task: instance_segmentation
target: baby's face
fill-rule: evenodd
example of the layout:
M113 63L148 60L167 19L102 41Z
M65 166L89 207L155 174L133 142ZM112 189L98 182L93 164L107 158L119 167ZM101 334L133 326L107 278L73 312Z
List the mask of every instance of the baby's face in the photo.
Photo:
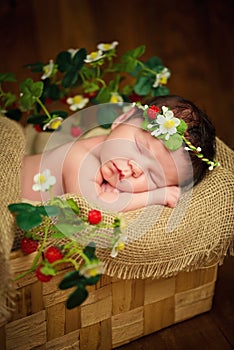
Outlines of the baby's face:
M178 185L188 174L188 160L185 156L182 148L173 152L167 150L161 141L152 136L149 132L142 130L141 125L142 121L139 117L125 123L121 124L114 128L103 144L100 155L101 165L101 171L104 179L111 185L121 191L128 192L143 192L167 186L173 186Z

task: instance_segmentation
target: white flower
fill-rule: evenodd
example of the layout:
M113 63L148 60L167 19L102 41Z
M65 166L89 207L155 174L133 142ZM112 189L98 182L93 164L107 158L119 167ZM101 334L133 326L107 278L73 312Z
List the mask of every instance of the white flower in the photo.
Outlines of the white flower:
M197 152L201 152L201 147L198 147L196 148Z
M97 48L102 51L105 52L105 51L109 51L115 49L115 48L119 43L116 41L111 42L113 43L101 43L97 45Z
M119 251L124 249L125 243L127 239L127 237L123 232L123 234L119 236L119 237L115 243L113 247L110 256L111 254L111 257L115 258L118 254Z
M174 115L173 111L169 110L168 107L163 106L162 108L163 114L160 114L158 115L156 120L159 125L159 128L153 131L151 134L156 137L162 134L166 134L165 139L166 140L168 140L170 136L176 133L177 133L177 131L176 127L180 124L180 120L179 119L174 117Z
M54 68L54 63L52 59L49 62L49 64L44 66L43 69L44 73L41 77L42 81L43 80L51 76L53 72Z
M59 128L63 121L63 118L61 117L57 117L51 120L46 124L43 126L43 130L49 129L56 130Z
M85 98L81 95L75 95L77 96L67 98L66 102L70 105L70 110L75 111L79 110L77 109L82 109L89 101L89 99L87 98Z
M72 48L67 50L71 55L72 59L75 55L79 50L80 49L74 49Z
M100 50L92 52L90 54L85 57L87 58L83 60L87 63L91 63L99 60L104 57L105 57L105 54L102 54L104 53Z
M40 191L44 192L50 189L50 187L54 185L56 183L56 179L55 176L52 176L49 169L47 169L40 173L36 174L33 179L34 183L33 187L31 188L35 191Z
M123 102L123 99L121 95L117 92L112 92L111 95L111 97L109 102L112 103L116 103Z
M165 67L161 72L156 75L156 77L155 81L153 85L154 88L156 88L160 85L166 84L168 79L169 78L171 74L169 70Z
M99 274L102 274L104 270L104 266L103 262L99 262L98 260L95 260L89 264L85 264L81 267L79 271L81 275L82 275L87 278L94 277Z

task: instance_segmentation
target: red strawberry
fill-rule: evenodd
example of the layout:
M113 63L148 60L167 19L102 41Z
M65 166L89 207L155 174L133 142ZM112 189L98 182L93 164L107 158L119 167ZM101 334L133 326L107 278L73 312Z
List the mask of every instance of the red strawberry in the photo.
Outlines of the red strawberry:
M29 238L23 237L21 241L21 247L22 251L26 254L29 254L36 251L38 247L38 241L34 240L31 238Z
M95 97L97 95L98 91L94 91L92 92L88 92L84 93L84 97L91 99Z
M75 137L79 137L82 133L82 128L80 126L72 125L70 131L71 136Z
M95 209L91 210L88 213L88 221L89 223L94 225L99 223L102 219L102 216L100 211L98 210L93 210Z
M47 259L49 263L52 263L63 258L63 255L59 248L55 247L56 246L52 246L50 247L46 250L46 251L44 255L45 259Z
M35 130L39 132L42 132L43 130L39 124L35 124L34 127Z
M39 281L44 282L49 282L53 276L51 275L46 275L41 272L41 270L43 267L43 265L40 265L36 270L36 275Z
M137 102L142 100L142 96L139 95L135 93L134 93L129 96L128 97L131 103L132 102Z
M150 120L151 118L152 120L156 119L157 115L160 112L160 108L159 107L155 105L151 105L147 110L147 114Z

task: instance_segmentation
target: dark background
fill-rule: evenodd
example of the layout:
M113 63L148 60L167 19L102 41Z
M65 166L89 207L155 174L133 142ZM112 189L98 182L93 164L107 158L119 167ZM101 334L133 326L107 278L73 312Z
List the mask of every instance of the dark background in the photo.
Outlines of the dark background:
M163 62L173 73L168 85L172 93L181 95L191 100L207 112L216 127L217 135L225 141L230 147L234 148L233 127L234 92L233 83L234 68L233 41L234 34L233 17L233 0L214 1L210 0L183 0L179 1L161 0L45 0L0 0L0 72L10 71L16 73L18 79L24 79L29 73L21 67L25 64L38 61L47 62L62 50L85 47L89 51L95 51L97 43L104 42L120 41L116 52L120 54L139 45L146 44L145 59L155 56L159 56Z

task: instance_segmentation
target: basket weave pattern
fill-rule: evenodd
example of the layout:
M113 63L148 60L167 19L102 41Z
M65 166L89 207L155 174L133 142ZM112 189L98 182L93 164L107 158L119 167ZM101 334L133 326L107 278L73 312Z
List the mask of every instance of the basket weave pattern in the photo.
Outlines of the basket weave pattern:
M28 350L33 349L60 350L70 349L83 350L101 349L108 350L158 330L211 309L217 271L217 265L208 268L187 272L181 272L175 277L156 279L135 279L125 280L103 275L99 283L89 288L89 297L80 307L70 310L65 309L65 301L69 292L58 290L57 285L64 274L68 269L63 270L48 283L43 284L36 280L35 275L31 274L17 282L17 305L11 321L0 330L1 344L5 344L5 350ZM24 256L19 252L14 252L11 257L11 261L14 272L18 273L30 266L32 257Z

